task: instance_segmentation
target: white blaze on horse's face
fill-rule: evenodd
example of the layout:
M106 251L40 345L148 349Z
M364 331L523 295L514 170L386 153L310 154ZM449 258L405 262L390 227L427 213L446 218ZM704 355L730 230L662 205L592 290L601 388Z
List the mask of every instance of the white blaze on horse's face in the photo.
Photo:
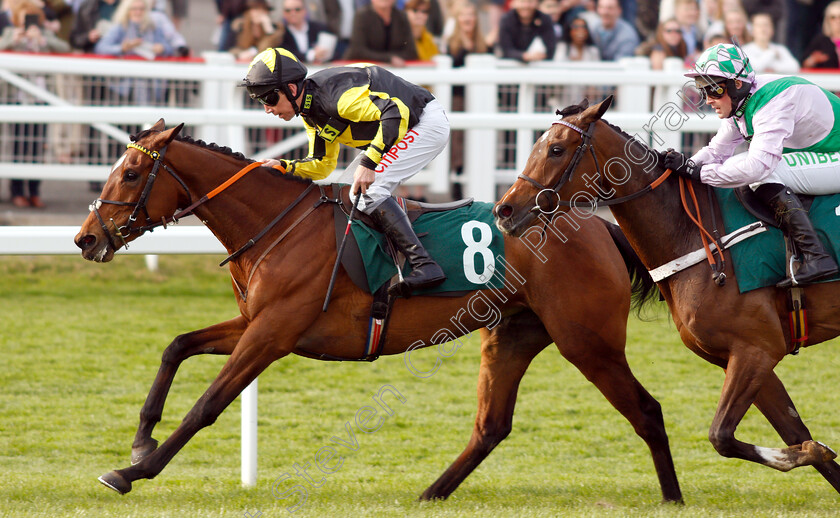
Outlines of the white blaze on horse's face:
M550 130L545 132L544 132L540 138L539 138L538 142L541 143L547 139L548 139L549 134Z
M127 155L127 151L116 161L112 167L110 172L109 175L113 175L120 167L125 160Z

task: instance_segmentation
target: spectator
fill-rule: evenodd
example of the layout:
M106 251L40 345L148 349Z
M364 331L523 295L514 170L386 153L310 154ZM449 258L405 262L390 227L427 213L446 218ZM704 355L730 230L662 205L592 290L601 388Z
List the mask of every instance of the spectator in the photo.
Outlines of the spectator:
M498 45L502 57L527 62L553 59L557 43L551 20L549 16L537 10L539 0L511 0L511 10L504 14L500 22L499 28Z
M246 0L216 0L217 11L219 12L217 34L213 37L217 39L218 51L223 52L227 52L236 45L237 38L237 34L233 26L234 20L240 18L244 13L246 4Z
M740 46L751 41L747 15L742 9L736 8L734 9L725 10L724 15L724 22L725 36L730 43L734 38Z
M450 8L453 21L453 29L451 35L445 41L446 53L452 57L454 67L464 66L466 55L476 53L487 53L489 49L486 39L479 26L477 7L469 0L457 0Z
M723 35L725 30L723 22L724 0L705 0L702 2L703 10L701 14L701 20L705 15L705 20L706 26L703 35L704 43L703 48L707 48L712 45L704 44L709 39L710 35L718 34Z
M753 16L760 13L766 14L771 17L771 21L774 26L774 35L779 34L782 29L781 23L785 13L785 0L739 0L745 13L747 14L748 20L752 20Z
M338 59L343 56L349 46L349 42L352 32L355 4L354 0L323 0L322 4L322 8L324 16L324 21L327 25L330 32L337 35L338 39L334 53L334 58Z
M161 57L173 56L177 46L184 38L174 31L174 26L163 13L151 11L149 0L121 0L113 17L113 22L111 26L94 47L94 51L98 54L123 57L132 56L150 59ZM129 96L133 94L133 101L143 106L161 102L166 94L166 81L161 79L121 78L108 87L120 96L120 102L128 102Z
M615 61L623 57L633 56L636 48L639 44L639 37L634 27L621 18L622 11L618 0L600 0L597 5L598 22L593 28L592 32L593 38L599 50L602 60L609 61Z
M285 33L282 37L282 47L292 52L300 61L310 63L324 63L333 59L337 40L336 36L328 31L328 27L323 23L308 19L306 6L303 0L283 0L283 15L285 27ZM267 7L265 0L255 0Z
M656 31L659 22L660 0L637 0L637 11L635 23L635 27L641 36L642 39L646 40L655 39Z
M561 17L560 4L559 0L541 0L538 7L539 11L549 16L552 22L552 27L554 31L556 39L559 41L563 33L563 27L560 18Z
M73 47L87 53L92 53L96 44L108 29L112 18L117 6L117 0L83 0L76 15L69 41Z
M562 40L558 43L554 58L554 61L560 62L567 61L599 61L601 60L598 48L595 44L585 18L573 18L564 28Z
M396 67L405 66L406 61L417 60L416 46L411 35L411 28L405 13L395 7L395 0L372 0L371 5L358 9L355 14L349 47L343 58L347 60L359 60L384 62Z
M488 24L485 26L486 40L491 47L494 47L498 42L499 33L501 20L507 9L508 0L486 0L481 3L485 12L484 18Z
M234 21L231 27L237 35L236 45L229 50L238 61L249 61L265 48L283 46L282 43L285 31L283 26L277 27L272 21L269 15L270 7L265 0L248 0L245 11L242 17Z
M477 6L469 0L457 0L450 6L450 17L452 21L452 33L445 41L445 52L452 57L454 67L460 67L464 66L467 55L487 53L490 49L479 25ZM450 166L453 172L458 175L462 174L464 161L464 130L453 130L451 134L450 147ZM463 85L453 85L452 96L452 112L465 110L465 89ZM462 196L461 183L455 182L452 186L452 197L459 200Z
M433 57L440 53L431 34L427 28L427 22L430 10L430 0L408 0L405 5L404 9L410 23L419 61L429 61Z
M121 0L113 16L112 25L97 43L94 48L95 53L104 55L119 56L138 56L148 59L174 55L178 44L183 41L183 37L166 29L175 26L161 13L152 13L149 0ZM168 20L168 25L160 22L164 19Z
M661 71L664 67L664 60L669 57L675 57L684 61L688 58L687 46L683 36L684 32L674 17L659 24L656 32L656 36L654 40L640 46L638 52L641 55L649 55L652 69Z
M831 0L786 0L786 8L784 24L786 28L776 33L785 36L781 41L791 50L792 54L801 61L810 53L805 51L812 39L818 32L818 28L823 27L825 11Z
M840 60L838 60L838 45L840 45L840 1L835 0L826 6L822 28L822 33L816 35L807 47L804 54L806 56L802 63L804 68L834 69L840 68Z
M702 43L703 31L700 26L700 9L697 0L676 0L674 8L674 17L682 30L682 37L685 43L687 55L692 63L703 49L701 47Z
M9 18L11 25L6 26L0 34L0 50L8 50L37 53L60 52L69 52L69 44L55 35L51 30L44 27L46 17L39 3L33 0L19 0L11 5L11 12ZM35 162L43 156L43 145L46 134L45 124L25 123L13 123L14 143L14 156L16 160ZM30 180L12 179L10 188L13 204L18 207L33 207L40 208L44 206L39 194L40 180ZM33 100L26 98L26 93L20 92L18 102L22 104L34 104ZM30 77L30 80L46 88L46 78L41 77ZM29 197L25 195L24 186L28 189Z
M758 73L794 74L800 71L799 63L785 46L772 42L774 31L774 23L770 14L764 13L759 13L752 16L753 41L744 45L743 50L748 57L753 69Z

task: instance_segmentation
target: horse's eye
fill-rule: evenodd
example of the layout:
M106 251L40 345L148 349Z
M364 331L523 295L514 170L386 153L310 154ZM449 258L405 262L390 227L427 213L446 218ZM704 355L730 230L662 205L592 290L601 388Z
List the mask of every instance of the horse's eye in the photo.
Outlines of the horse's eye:
M136 181L139 177L139 175L135 172L131 170L126 170L123 176L123 180L126 182L132 182Z
M551 156L560 156L563 154L564 150L565 149L561 146L557 145L552 145L550 148L549 152Z

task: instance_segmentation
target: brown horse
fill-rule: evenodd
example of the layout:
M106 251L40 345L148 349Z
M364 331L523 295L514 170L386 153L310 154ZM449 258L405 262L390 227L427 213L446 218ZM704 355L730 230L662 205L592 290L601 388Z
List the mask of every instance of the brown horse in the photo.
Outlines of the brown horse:
M702 263L676 273L658 283L684 344L699 356L725 370L725 383L708 437L720 455L753 461L784 471L803 465L812 465L840 492L840 468L833 460L835 452L813 440L773 368L789 352L790 334L784 292L771 287L740 294L735 281L718 286ZM549 227L567 217L560 206L574 206L576 212L596 199L606 203L647 269L652 269L703 247L700 235L680 204L679 178L662 167L662 156L601 119L612 101L612 97L586 109L586 103L565 109L563 118L544 134L533 149L523 174L495 206L497 226L508 234L520 235L536 222ZM809 308L810 335L805 346L819 343L840 335L840 285L834 281L805 287ZM760 447L737 440L733 434L751 404L755 404L790 447L782 449ZM698 196L703 221L721 218L716 202L713 207L704 196ZM733 280L732 262L727 251L725 274Z
M151 227L172 220L178 206L193 211L231 253L239 249L281 212L287 215L251 248L237 255L229 264L240 315L228 321L179 336L165 349L160 369L140 413L140 423L132 448L132 466L105 474L99 481L122 494L130 491L132 481L156 476L200 428L210 425L243 389L273 362L291 353L320 359L363 357L372 300L340 269L328 312L321 310L336 255L333 210L316 184L261 167L242 175L250 167L259 165L228 149L177 135L183 125L167 130L162 120L143 132L115 164L101 194L75 240L86 259L107 263L121 246ZM458 297L417 296L395 301L383 354L398 354L415 347L418 340L430 345L481 328L482 356L478 387L478 411L472 438L464 451L437 481L422 494L421 499L446 498L510 431L518 385L532 359L553 340L564 357L574 364L626 418L649 447L665 501L682 501L659 404L631 374L624 352L632 272L646 274L634 254L623 258L613 239L623 239L617 226L595 219L581 222L577 231L566 228L570 241L543 247L535 253L520 240L505 238L506 284L492 295L498 299L499 324L488 323L488 308L475 305L474 292ZM207 353L231 355L221 372L172 434L159 447L151 435L179 364L190 356ZM648 276L633 284L639 294L655 286Z

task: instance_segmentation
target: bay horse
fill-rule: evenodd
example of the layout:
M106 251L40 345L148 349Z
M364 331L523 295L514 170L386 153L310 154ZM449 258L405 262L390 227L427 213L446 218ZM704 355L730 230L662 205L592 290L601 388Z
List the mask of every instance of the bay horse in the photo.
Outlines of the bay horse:
M785 293L772 286L740 294L735 281L718 286L707 268L699 263L657 282L683 343L700 357L725 370L725 381L708 437L719 455L752 461L783 471L812 464L835 489L840 492L840 467L832 460L837 455L829 448L813 439L773 368L788 354L791 341ZM547 226L594 202L608 205L628 240L649 271L703 247L700 234L681 205L680 182L686 182L663 167L663 156L602 119L613 99L609 97L601 103L587 107L587 101L559 112L563 117L542 135L532 151L523 173L493 208L498 228L510 235L521 235L533 226ZM819 343L840 335L840 283L830 282L804 287L809 306L810 333L805 346ZM735 430L752 403L761 411L789 448L764 448L735 439ZM718 205L698 195L700 219L722 221ZM734 280L731 257L725 252L725 276Z
M176 337L163 353L161 365L140 414L140 422L132 447L131 466L104 474L99 481L125 495L137 479L155 477L196 432L213 423L223 410L271 363L291 353L318 359L361 359L364 355L372 297L356 286L342 268L337 279L328 312L321 311L336 255L333 208L323 208L324 191L311 182L264 167L231 150L178 135L184 124L166 130L163 119L138 135L115 165L75 240L86 260L109 262L118 249L151 228L171 222L179 207L188 207L177 213L194 212L234 257L228 264L240 315L230 320ZM642 296L655 286L634 255L623 256L613 241L623 239L617 226L599 219L581 222L577 231L568 228L569 242L542 247L537 254L517 239L505 238L507 268L504 288L499 288L499 322L492 326L479 311L464 312L474 293L453 297L418 296L395 301L382 354L397 354L416 348L418 339L428 346L480 328L482 357L478 385L478 409L473 434L464 451L420 499L446 499L510 431L518 386L533 357L553 341L563 356L576 366L626 419L649 447L665 501L682 501L681 493L672 460L660 405L633 376L625 356L626 325L631 301L631 272L635 293ZM173 433L159 446L152 436L178 366L189 357L201 354L230 355L222 370ZM245 252L238 251L266 227L279 213L288 215ZM452 337L437 341L434 330L446 330ZM522 277L523 284L513 282L513 271Z

